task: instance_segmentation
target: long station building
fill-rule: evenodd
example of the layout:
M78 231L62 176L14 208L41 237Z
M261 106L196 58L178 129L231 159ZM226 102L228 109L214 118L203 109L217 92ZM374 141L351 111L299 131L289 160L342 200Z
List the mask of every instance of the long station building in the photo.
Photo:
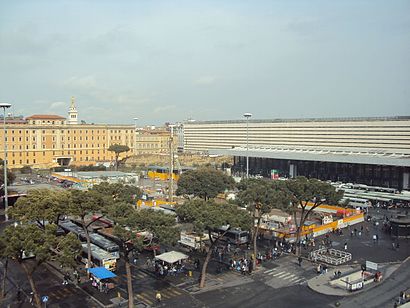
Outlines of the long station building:
M192 122L184 123L183 130L183 142L184 151L191 152L203 152L219 155L229 155L234 157L233 172L242 173L246 172L246 157L249 157L249 174L254 175L258 174L269 177L273 172L283 177L294 177L300 175L326 180L358 183L375 186L391 187L401 190L409 190L410 160L410 116L405 116L393 117L340 118L320 119L282 119L262 120L214 121Z

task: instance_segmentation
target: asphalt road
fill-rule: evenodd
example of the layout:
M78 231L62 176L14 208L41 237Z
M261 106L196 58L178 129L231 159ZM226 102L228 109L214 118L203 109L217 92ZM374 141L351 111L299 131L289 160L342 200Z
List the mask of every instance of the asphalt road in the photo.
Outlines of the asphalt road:
M398 270L393 273L389 278L378 286L354 296L343 299L340 307L349 307L384 308L394 307L395 299L399 298L400 291L405 291L410 289L410 257L404 262L402 263Z

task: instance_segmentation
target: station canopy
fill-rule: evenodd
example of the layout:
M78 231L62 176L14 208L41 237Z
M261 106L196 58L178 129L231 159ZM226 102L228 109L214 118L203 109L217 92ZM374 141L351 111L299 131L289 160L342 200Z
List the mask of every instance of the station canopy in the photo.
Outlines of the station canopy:
M171 264L175 263L181 260L187 259L188 257L188 256L180 252L175 251L171 251L162 254L155 257L158 260L160 260L165 262Z
M94 276L99 279L104 279L117 277L115 276L117 275L108 270L104 267L97 267L95 268L91 268L87 270Z

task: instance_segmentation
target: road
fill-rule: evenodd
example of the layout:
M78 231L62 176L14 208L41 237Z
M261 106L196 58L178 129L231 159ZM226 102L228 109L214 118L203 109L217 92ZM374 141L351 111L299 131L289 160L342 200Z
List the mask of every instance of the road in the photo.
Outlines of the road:
M398 270L393 273L389 278L378 286L371 289L358 295L346 298L341 301L341 307L353 307L382 308L394 307L394 301L398 298L400 291L404 291L410 288L410 256L406 261L401 264Z

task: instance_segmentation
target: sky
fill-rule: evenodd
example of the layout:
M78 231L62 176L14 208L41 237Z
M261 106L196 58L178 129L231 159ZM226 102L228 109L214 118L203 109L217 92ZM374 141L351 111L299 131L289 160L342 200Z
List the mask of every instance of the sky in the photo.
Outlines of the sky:
M44 0L18 1L0 0L0 102L11 102L14 115L55 114L66 116L71 96L75 97L80 119L90 123L134 124L135 116L139 125L156 125L190 119L201 120L241 119L246 111L252 113L254 119L384 116L410 116L410 1L346 0L267 1L215 0L164 1L158 0L83 0Z

